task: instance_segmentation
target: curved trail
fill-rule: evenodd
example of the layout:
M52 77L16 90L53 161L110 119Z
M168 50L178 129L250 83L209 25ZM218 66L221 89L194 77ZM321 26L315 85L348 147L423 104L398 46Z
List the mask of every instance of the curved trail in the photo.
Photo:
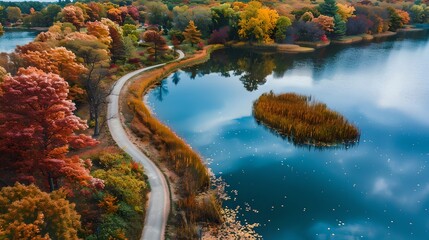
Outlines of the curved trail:
M143 72L165 65L168 63L163 63L134 71L125 75L118 80L113 87L111 94L107 97L109 101L107 113L108 121L108 126L112 137L120 148L122 149L132 157L134 161L140 162L143 166L149 182L151 189L143 232L140 239L145 240L151 240L164 239L165 230L170 208L170 198L168 186L164 176L155 164L143 153L139 149L128 137L122 124L119 111L119 99L121 91L127 81ZM179 56L174 62L184 58L184 53L178 49Z

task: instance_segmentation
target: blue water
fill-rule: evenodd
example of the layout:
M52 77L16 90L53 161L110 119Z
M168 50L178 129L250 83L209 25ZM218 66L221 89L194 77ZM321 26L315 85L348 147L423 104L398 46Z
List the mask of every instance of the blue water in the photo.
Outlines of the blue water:
M207 63L181 70L171 75L148 94L147 101L158 118L168 125L206 159L215 174L222 177L229 185L228 191L232 199L224 204L230 207L242 206L240 220L262 224L257 230L265 239L429 239L429 170L427 166L429 158L429 49L428 32L395 37L384 41L341 47L330 47L308 54L297 55L266 53L227 49L215 52ZM310 95L342 114L362 131L360 143L349 149L311 149L295 146L256 123L252 115L252 102L262 94L271 90L277 93L288 92Z
M6 31L3 36L0 37L0 52L13 52L18 45L24 45L32 41L37 36L38 32L36 31Z

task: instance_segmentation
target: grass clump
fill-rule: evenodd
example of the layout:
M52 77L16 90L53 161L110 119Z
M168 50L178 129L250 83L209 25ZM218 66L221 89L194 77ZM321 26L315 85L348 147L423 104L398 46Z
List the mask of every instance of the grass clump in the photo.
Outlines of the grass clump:
M327 108L325 104L312 100L310 96L305 96L292 93L286 93L277 95L272 92L262 94L254 103L253 108L253 114L259 124L260 122L297 145L311 145L321 147L343 144L347 146L352 145L358 142L360 135L359 130L353 125L348 122L343 116L336 112Z

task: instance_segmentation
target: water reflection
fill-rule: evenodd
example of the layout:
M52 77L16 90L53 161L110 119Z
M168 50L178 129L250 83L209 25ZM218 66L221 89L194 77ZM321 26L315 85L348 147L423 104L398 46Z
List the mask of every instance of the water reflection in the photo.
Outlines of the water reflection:
M248 204L259 211L245 211L242 218L248 221L262 223L259 231L265 239L358 239L362 238L371 239L427 239L429 226L429 171L427 167L429 159L429 113L425 108L429 102L429 86L427 82L427 70L429 59L428 35L420 33L410 38L400 37L398 41L367 43L353 46L329 48L305 55L247 53L242 51L227 50L215 52L212 59L205 64L181 71L165 80L169 92L161 102L152 93L147 100L159 118L170 126L204 157L212 159L211 167L215 173L227 180L233 201L226 203L231 207ZM339 149L321 151L298 148L262 127L257 125L252 116L252 102L262 94L271 90L311 95L343 115L361 129L361 139L359 145L347 150ZM261 73L251 72L256 69L262 69Z

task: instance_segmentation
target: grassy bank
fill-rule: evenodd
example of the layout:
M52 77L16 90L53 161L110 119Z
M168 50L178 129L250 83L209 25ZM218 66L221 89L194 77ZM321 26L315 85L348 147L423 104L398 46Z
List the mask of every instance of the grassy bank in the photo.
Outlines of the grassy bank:
M360 134L357 128L351 124L342 116L338 113L327 108L325 104L312 100L311 97L298 95L293 93L289 93L276 95L271 92L262 95L254 102L253 109L253 113L258 123L262 123L268 127L274 130L282 136L287 138L295 144L300 145L328 146L340 144L352 144L358 141Z
M171 73L183 67L200 63L205 61L209 58L210 52L220 47L216 45L208 47L189 58L186 58L180 61L171 63L163 67L143 74L130 85L126 98L127 110L126 111L130 128L135 135L148 142L157 149L158 159L179 177L178 185L179 191L176 192L177 204L177 213L173 222L176 226L176 230L173 237L181 239L192 239L197 237L197 226L203 224L219 224L221 221L221 208L220 201L213 194L209 192L210 178L209 172L201 157L183 140L172 131L153 116L142 100L142 96L153 86Z

